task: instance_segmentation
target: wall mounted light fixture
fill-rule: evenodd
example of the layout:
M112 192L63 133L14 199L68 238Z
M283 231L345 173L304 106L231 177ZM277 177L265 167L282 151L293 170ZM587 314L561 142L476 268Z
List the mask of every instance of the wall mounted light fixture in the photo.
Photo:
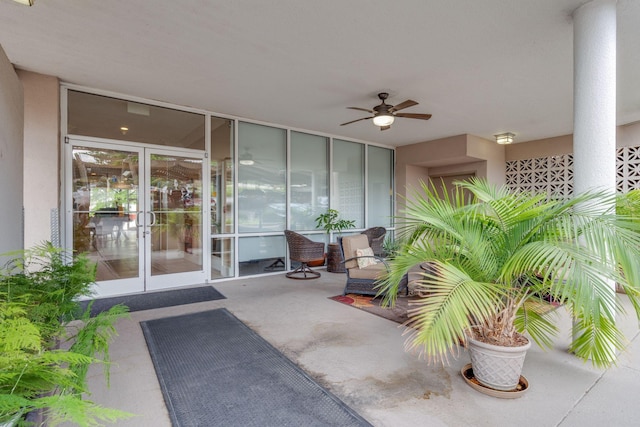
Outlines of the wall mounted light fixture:
M511 133L512 132L508 132L506 133L505 133L494 135L496 139L496 142L501 145L511 144L514 140L515 134Z

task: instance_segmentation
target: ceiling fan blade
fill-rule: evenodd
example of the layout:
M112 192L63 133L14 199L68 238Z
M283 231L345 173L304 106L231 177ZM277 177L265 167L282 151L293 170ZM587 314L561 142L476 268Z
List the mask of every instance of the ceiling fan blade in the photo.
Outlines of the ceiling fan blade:
M362 118L351 121L344 123L343 123L339 126L342 126L357 122L362 120L366 120L374 118L372 117L364 117L366 118Z
M389 129L390 129L391 126L390 125L388 126L384 126L380 127L380 130L383 131Z
M407 100L403 102L392 107L392 111L397 111L413 106L418 105L418 102L411 100Z
M429 120L432 116L433 115L429 114L409 113L399 113L394 115L397 117L408 118L416 119Z
M348 107L346 108L351 109L363 111L373 114L373 110L365 109L366 108L354 107Z

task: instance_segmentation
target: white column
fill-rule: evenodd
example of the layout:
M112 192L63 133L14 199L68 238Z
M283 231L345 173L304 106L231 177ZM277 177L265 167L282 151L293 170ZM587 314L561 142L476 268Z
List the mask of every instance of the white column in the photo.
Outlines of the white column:
M574 195L595 188L615 191L616 179L616 6L617 0L594 0L573 11L574 27L574 139L573 143L574 159Z
M574 34L574 138L573 142L574 162L574 194L579 194L591 189L596 189L615 192L616 186L616 6L617 0L593 0L575 10L573 14ZM611 280L610 285L611 292L615 295L615 283Z

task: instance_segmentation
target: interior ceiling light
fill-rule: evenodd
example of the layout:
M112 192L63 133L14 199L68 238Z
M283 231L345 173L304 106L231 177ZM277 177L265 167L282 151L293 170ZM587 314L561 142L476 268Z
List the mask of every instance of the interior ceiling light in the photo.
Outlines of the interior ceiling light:
M13 0L16 2L27 6L31 6L33 5L35 0Z
M505 133L494 135L498 144L503 145L509 144L513 143L515 135L514 133L508 132L506 133Z
M246 148L245 151L242 155L239 156L239 163L242 165L249 166L254 165L254 161L252 156L248 151Z

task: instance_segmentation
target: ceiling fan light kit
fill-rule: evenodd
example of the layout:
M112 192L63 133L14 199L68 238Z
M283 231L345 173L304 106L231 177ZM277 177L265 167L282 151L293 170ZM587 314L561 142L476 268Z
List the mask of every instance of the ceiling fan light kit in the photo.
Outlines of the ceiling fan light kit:
M395 118L391 115L380 115L373 117L373 123L377 126L383 127L385 126L389 126L394 123Z
M357 107L346 107L349 109L353 109L367 112L374 115L366 117L340 124L343 126L363 120L372 119L374 125L379 126L381 131L389 129L394 122L396 117L400 117L407 118L427 120L431 118L431 114L409 113L397 113L401 110L413 106L418 105L418 102L411 100L407 100L394 106L386 103L385 100L388 98L389 94L384 92L378 94L378 97L381 101L381 103L372 109L368 109Z

